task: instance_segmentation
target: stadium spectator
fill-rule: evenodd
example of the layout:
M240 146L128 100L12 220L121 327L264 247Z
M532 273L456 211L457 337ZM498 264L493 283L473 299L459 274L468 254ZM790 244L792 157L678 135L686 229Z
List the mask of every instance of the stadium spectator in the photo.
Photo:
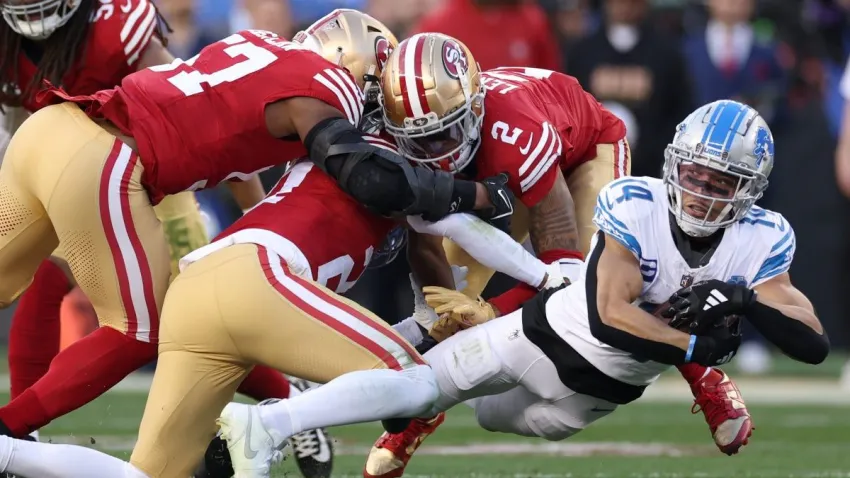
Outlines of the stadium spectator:
M629 133L628 137L633 155L632 175L658 176L663 162L664 149L675 126L692 108L687 71L675 42L656 31L647 20L648 0L605 0L603 26L590 36L575 44L567 54L567 73L577 77L584 87L626 123Z
M786 92L786 78L777 58L777 47L772 38L759 38L751 21L756 5L755 0L708 0L709 20L704 30L686 38L684 49L686 61L694 83L694 102L705 103L724 98L736 99L755 107L773 128L779 115Z
M198 24L196 8L197 4L196 0L160 0L158 4L160 11L169 24L173 31L168 36L170 52L177 58L188 59L195 55L205 46L218 40L207 32Z
M535 3L530 3L523 0L445 0L441 7L428 14L413 27L412 33L425 32L438 32L452 36L460 40L473 52L483 70L504 66L526 66L560 71L560 60L557 42L542 8Z

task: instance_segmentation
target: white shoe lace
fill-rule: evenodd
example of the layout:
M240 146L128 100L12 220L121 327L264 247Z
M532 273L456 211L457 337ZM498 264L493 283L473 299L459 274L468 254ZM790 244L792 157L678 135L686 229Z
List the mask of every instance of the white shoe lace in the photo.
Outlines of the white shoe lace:
M306 431L293 436L290 439L294 452L297 458L305 458L319 453L320 444L317 436L318 432L314 430Z

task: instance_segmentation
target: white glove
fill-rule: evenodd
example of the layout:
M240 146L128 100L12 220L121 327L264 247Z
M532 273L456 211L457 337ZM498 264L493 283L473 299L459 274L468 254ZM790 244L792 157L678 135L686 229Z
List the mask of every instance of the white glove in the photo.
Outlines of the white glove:
M547 280L540 289L547 289L560 287L566 281L573 283L579 279L583 261L572 258L565 258L546 265Z
M409 276L414 296L414 311L412 316L416 322L426 330L430 330L433 325L439 318L432 308L427 305L421 287L415 279L412 273Z
M558 260L557 265L558 263L562 277L573 283L579 280L581 274L581 270L584 263L582 260L575 258L564 258Z

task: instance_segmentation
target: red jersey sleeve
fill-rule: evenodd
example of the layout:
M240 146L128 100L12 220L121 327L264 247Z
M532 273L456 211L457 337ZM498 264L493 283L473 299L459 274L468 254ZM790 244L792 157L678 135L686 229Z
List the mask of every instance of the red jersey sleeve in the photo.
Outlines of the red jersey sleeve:
M111 72L119 79L137 70L141 58L155 32L158 21L157 12L151 0L97 0L100 4L92 19L93 36L89 51L94 49L99 61L89 67L102 68Z
M504 172L509 175L508 186L516 196L528 207L536 205L551 189L557 176L560 157L570 146L552 123L515 110L507 121L498 120L500 115L491 115L492 110L488 109L483 127L481 148L476 157L479 179Z

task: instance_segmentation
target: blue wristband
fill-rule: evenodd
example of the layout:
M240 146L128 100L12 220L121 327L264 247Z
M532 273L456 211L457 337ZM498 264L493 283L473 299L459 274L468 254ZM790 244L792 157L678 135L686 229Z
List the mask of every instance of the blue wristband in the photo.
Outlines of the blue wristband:
M690 338L689 345L686 354L685 358L685 362L687 363L691 362L692 355L694 350L695 344L697 340L697 336L695 335L691 335Z

